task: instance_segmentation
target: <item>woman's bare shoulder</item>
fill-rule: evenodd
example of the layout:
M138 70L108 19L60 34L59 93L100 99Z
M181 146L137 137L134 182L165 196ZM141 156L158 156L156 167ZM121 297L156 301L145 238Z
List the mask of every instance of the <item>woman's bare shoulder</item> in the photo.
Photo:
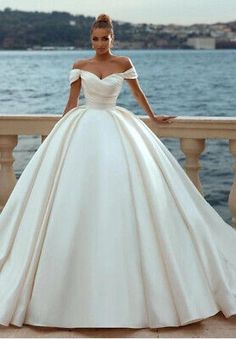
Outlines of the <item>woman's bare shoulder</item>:
M73 70L75 68L82 68L91 60L89 59L78 59L74 62L73 66Z
M117 56L117 60L120 65L121 65L124 70L126 70L132 67L133 65L132 61L129 57L125 56Z

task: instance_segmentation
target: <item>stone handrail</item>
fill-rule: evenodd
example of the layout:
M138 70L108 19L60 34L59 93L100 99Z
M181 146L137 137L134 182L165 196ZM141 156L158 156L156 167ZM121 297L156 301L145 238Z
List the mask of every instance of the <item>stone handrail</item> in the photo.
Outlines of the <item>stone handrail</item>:
M186 158L185 167L186 172L199 191L202 192L201 183L199 177L200 164L199 159L201 154L205 147L205 139L210 139L212 138L229 140L229 149L234 159L233 172L234 170L234 178L228 200L229 205L232 215L232 222L236 228L236 133L236 118L220 117L178 117L170 124L158 124L152 121L147 116L141 115L138 117L159 137L167 137L180 139L180 147ZM48 135L55 124L61 117L61 115L0 115L0 209L4 206L16 182L16 178L13 169L12 165L14 161L13 150L17 144L18 140L18 135L41 135L42 141Z

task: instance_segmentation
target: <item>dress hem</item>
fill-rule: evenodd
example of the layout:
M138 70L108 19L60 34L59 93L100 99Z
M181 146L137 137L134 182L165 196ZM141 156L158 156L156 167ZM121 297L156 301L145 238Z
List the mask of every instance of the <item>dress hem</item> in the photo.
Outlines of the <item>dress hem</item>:
M13 325L18 327L22 327L25 325L36 326L40 327L61 328L67 329L86 328L125 328L142 329L147 328L154 329L170 327L180 327L184 326L204 320L216 315L220 312L224 315L225 318L228 318L236 314L236 313L232 313L231 315L225 316L223 312L220 309L209 314L200 318L193 318L189 320L185 321L181 323L175 324L148 325L118 325L120 324L114 325L81 325L59 326L55 324L52 325L48 324L37 323L33 321L27 321L20 325L13 322L9 323L9 325L5 325L0 323L0 326L9 327L7 326Z

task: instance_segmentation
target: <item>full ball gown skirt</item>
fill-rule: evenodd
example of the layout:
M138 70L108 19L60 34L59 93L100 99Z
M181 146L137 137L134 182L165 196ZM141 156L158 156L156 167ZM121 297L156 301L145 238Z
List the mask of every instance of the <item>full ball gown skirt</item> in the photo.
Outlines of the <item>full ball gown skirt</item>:
M152 131L135 114L115 104L124 80L138 77L134 65L124 73L115 73L101 79L89 71L74 68L70 73L70 83L81 77L86 105L72 109L59 120L29 162L14 188L0 216L0 324L6 326L12 324L19 326L26 324L67 328L84 327L107 327L152 328L183 325L209 317L221 311L227 318L236 313L236 231L224 221L199 193L176 160Z

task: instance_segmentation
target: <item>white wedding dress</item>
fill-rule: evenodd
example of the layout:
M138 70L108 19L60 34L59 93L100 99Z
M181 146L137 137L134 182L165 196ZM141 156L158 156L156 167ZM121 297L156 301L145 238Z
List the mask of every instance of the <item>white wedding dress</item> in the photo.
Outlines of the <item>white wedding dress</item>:
M16 184L0 217L0 324L6 326L12 324L19 326L26 324L67 328L84 327L107 327L152 328L183 325L209 317L221 311L227 318L236 313L236 231L224 221L199 193L176 160L153 132L132 112L115 104L125 79L138 77L133 65L129 70L122 73L114 73L102 79L87 70L73 69L70 73L70 82L76 81L81 76L86 105L72 109L59 120L29 162Z

